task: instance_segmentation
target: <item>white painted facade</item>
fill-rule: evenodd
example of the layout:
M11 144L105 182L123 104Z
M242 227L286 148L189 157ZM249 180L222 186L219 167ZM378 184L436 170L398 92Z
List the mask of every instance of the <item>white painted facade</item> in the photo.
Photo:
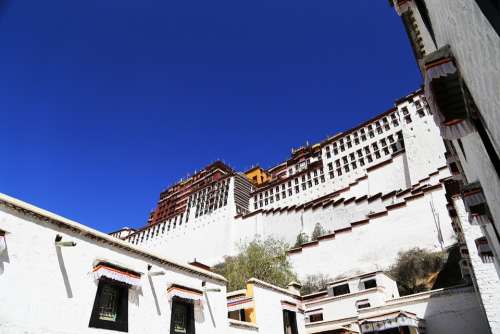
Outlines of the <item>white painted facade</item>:
M472 287L460 287L441 289L400 297L394 280L381 272L376 272L357 276L333 282L329 286L328 291L304 296L304 304L306 311L306 316L312 314L321 314L323 320L306 322L306 332L311 333L318 333L329 328L348 328L356 331L360 330L359 324L365 319L375 316L399 311L410 312L414 314L425 323L425 334L448 334L489 333L488 325L482 314L480 304ZM341 284L349 284L350 293L335 296L331 289ZM366 288L362 283L372 279L376 279L376 287Z
M374 184L361 195L375 194L379 191L384 191L383 187L386 183L387 189L393 190L395 185L403 189L425 177L446 163L444 155L445 149L439 134L438 128L434 125L425 102L420 93L408 97L397 103L395 108L372 120L344 134L337 135L321 144L321 159L313 157L299 164L313 165L316 161L321 163L316 167L312 167L308 173L301 174L307 167L298 168L297 164L289 166L285 178L281 181L277 182L271 187L255 191L250 202L250 210L269 209L302 204L346 187L360 177L364 176L369 168L391 158L392 155L406 148L408 158L404 179L399 173L395 179L396 185L387 184L388 179Z
M398 298L399 294L396 282L382 272L374 272L361 276L357 276L335 281L329 284L326 292L318 297L309 299L307 295L304 298L304 305L306 309L306 316L308 328L315 328L334 321L339 321L339 324L349 328L358 329L355 323L357 320L358 312L363 306L368 307L376 307L384 305L387 300ZM348 285L349 289L349 293L340 295L336 295L333 288L342 285ZM311 321L310 314L322 314L323 321ZM376 287L365 287L365 282L369 280L376 280Z
M283 169L287 162L278 166L283 179L268 187L256 188L250 199L247 214L237 212L234 203L235 184L234 177L230 178L228 205L199 217L194 217L191 211L188 222L167 222L148 227L131 236L127 240L142 247L186 261L198 260L211 265L221 261L224 256L234 254L239 243L270 236L284 240L293 245L299 233L311 234L316 224L335 234L335 238L322 240L316 245L306 245L301 252L290 255L296 271L302 276L321 270L335 276L357 270L370 271L390 265L399 251L415 247L423 247L434 250L451 245L454 241L453 232L447 212L444 190L440 188L440 180L450 175L446 168L445 147L429 112L422 92L418 91L399 100L394 108L355 128L312 146L316 153L306 160L300 161ZM371 222L352 228L352 224L367 219ZM385 212L387 216L368 218L372 214ZM422 192L424 186L434 186L432 191ZM400 207L388 211L387 207L400 203ZM382 252L372 250L386 247ZM345 256L333 256L329 254L345 254ZM184 247L188 243L193 247Z
M496 287L500 273L500 179L498 163L500 152L500 97L498 93L500 85L500 35L499 25L500 9L496 8L493 1L464 0L450 1L431 0L419 1L407 1L407 12L402 16L421 71L425 79L428 70L425 66L425 62L432 54L449 46L451 57L458 74L462 91L470 91L470 99L466 94L463 100L467 101L467 120L471 125L471 130L466 133L446 138L449 149L449 163L456 165L457 173L456 178L465 184L479 183L485 196L489 212L488 219L482 219L480 223L471 220L465 212L459 224L463 233L464 245L469 253L474 283L480 295L482 303L493 333L500 333L500 313L499 308L500 292ZM478 255L480 251L474 241L485 235L489 249L493 255L492 262L483 262ZM451 204L458 213L463 205L455 201Z
M498 302L500 294L500 281L496 271L494 261L486 261L478 254L478 250L475 241L484 235L484 227L469 221L469 215L460 197L453 197L453 204L457 214L456 220L463 230L465 245L468 250L468 256L472 271L473 281L482 301L484 311L488 320L492 333L500 333L500 323L499 319L500 313L500 303Z
M231 240L231 235L232 223L237 213L235 202L235 178L230 176L227 204L208 214L196 217L193 209L189 212L187 221L175 217L165 222L151 226L146 227L125 240L131 243L162 254L168 255L183 261L188 262L193 261L195 258L204 263L214 264L221 260L223 256L232 252L232 243L222 241ZM186 247L187 243L196 247Z
M431 207L442 208L447 204L442 189L438 183L439 188L415 195L404 196L391 198L397 200L396 204L380 203L381 209L375 211L375 215L368 219L334 231L330 234L323 237L317 242L304 245L299 249L292 250L289 255L294 267L300 275L306 275L314 273L321 273L328 274L334 277L338 275L351 275L358 271L365 272L386 269L395 262L398 252L417 247L438 251L455 243L454 234L446 211L442 210L438 213L438 220L433 214ZM396 205L392 210L390 205Z
M298 334L305 334L305 321L299 293L293 293L284 289L278 288L264 282L255 279L248 281L253 284L253 295L256 307L255 309L256 323L259 328L262 328L262 333L283 333L283 302L289 302L297 305L296 311L292 311L296 314L296 318Z
M169 260L64 218L4 195L0 195L0 230L5 232L6 248L0 255L0 332L8 334L29 333L117 333L113 330L90 328L89 323L98 284L92 273L93 266L101 260L140 273L140 286L128 288L128 333L170 333L171 303L166 289L174 284L202 291L206 288L201 305L196 305L194 314L196 332L218 334L227 332L226 282L223 277L194 267ZM77 242L75 247L59 247L54 244L56 235L62 236L62 241ZM165 274L157 276L148 276L148 265L152 266L152 272Z
M283 333L285 323L284 312L293 313L297 330L297 334L305 334L305 321L304 310L301 297L299 292L292 283L288 289L281 288L254 278L248 280L246 289L228 294L228 303L237 300L241 294L247 299L251 299L251 303L241 308L246 313L248 318L243 321L239 321L230 319L229 326L229 334L239 334L256 332L263 333Z

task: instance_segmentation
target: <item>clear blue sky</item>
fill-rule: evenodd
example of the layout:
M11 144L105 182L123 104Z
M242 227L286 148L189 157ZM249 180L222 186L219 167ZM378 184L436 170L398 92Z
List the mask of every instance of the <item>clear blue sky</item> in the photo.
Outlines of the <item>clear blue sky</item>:
M263 1L207 0L176 1L170 0L27 0L8 2L0 14L0 191L106 232L125 226L142 226L163 188L216 159L222 159L240 171L257 163L267 167L286 158L292 147L320 140L390 108L394 100L418 88L421 82L403 26L387 0L338 1L334 0L267 0Z

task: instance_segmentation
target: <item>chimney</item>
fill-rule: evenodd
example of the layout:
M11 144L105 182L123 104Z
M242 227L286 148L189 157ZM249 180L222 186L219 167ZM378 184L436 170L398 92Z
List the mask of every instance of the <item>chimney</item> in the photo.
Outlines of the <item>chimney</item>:
M290 292L292 293L300 296L300 291L302 287L303 286L299 283L295 281L291 281L293 282L289 283L287 287Z

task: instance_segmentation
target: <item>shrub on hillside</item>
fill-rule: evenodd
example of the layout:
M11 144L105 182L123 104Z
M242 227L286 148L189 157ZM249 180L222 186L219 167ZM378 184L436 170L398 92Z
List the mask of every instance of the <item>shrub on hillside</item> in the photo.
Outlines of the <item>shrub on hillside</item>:
M323 274L316 274L312 275L309 275L303 280L300 282L302 283L301 294L304 295L324 290L327 288L328 283L332 281L332 280L329 275Z
M232 291L244 288L248 279L252 278L256 278L281 287L285 287L291 282L296 280L296 276L288 259L287 254L289 246L286 242L272 238L268 238L264 240L259 239L249 242L240 244L239 249L239 254L235 256L226 257L223 262L213 267L214 271L222 275L228 279L228 291Z
M293 247L295 247L293 248L299 247L304 244L308 242L309 242L309 238L307 234L303 232L302 232L297 235L296 241Z
M418 248L414 248L407 251L400 252L395 263L388 271L391 276L395 278L398 284L399 291L402 296L429 290L432 288L434 282L446 261L446 252L430 252L430 251Z

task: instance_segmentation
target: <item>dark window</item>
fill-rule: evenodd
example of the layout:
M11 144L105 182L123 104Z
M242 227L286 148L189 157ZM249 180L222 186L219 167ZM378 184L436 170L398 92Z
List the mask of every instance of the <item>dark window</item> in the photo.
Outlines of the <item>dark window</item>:
M185 302L178 298L174 298L172 302L171 327L170 334L195 334L194 309L194 305L191 303Z
M500 36L500 0L476 0L476 2L480 8L483 14L488 20L496 32Z
M123 284L102 278L100 279L92 312L89 324L89 327L128 332L128 295L129 285Z
M244 321L246 321L245 315L245 311L246 310L243 309L239 310L228 312L228 318L235 320Z
M357 309L361 309L368 308L371 306L368 300L361 300L356 303Z
M372 279L364 281L364 288L367 289L373 288L377 287L376 279Z
M333 287L333 295L336 296L342 295L350 293L349 285L346 283L347 284L338 285Z
M323 314L321 313L317 314L313 314L309 316L309 322L314 322L323 321Z
M296 313L288 310L283 310L284 333L285 334L298 334L296 318Z

